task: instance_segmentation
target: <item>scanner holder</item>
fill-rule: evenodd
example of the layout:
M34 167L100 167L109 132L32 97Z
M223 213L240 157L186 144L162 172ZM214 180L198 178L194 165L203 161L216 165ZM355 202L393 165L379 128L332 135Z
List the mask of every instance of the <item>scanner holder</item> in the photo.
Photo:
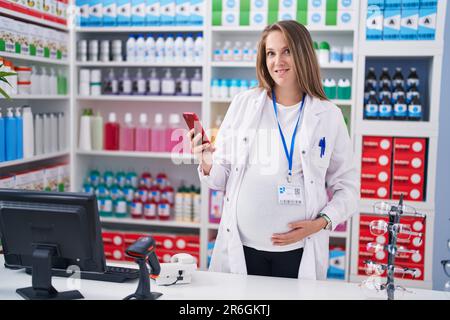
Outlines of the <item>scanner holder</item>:
M56 246L48 245L35 245L32 255L32 287L17 289L16 292L22 297L27 300L63 300L84 299L83 295L78 290L62 292L58 292L52 285L51 279L52 275L52 257L56 255L58 251Z

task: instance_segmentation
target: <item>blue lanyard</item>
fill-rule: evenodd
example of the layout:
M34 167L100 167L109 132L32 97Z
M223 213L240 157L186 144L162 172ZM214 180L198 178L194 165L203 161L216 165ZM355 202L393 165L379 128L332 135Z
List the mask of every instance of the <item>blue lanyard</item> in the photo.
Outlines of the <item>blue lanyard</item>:
M288 182L290 183L292 180L292 174L293 160L295 141L297 131L299 122L302 113L303 105L304 107L305 94L303 94L302 100L300 106L299 114L293 134L291 141L290 152L288 151L286 141L278 119L278 113L276 103L275 91L272 88L272 97L273 105L281 138L286 156L288 160L289 169L288 174Z

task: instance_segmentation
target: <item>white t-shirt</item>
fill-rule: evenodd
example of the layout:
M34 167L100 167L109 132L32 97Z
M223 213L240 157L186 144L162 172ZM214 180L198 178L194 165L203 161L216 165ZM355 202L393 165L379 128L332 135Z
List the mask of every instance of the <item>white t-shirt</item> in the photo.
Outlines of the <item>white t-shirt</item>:
M285 246L276 246L272 244L271 238L274 233L282 233L290 231L287 223L306 219L303 173L300 158L299 133L301 125L301 118L297 132L295 143L292 173L292 184L300 185L303 201L302 205L282 205L278 203L278 185L287 185L288 163L279 131L273 107L272 99L267 99L254 143L251 148L249 156L249 164L244 175L237 202L237 223L243 245L262 251L281 252L298 249L304 246L304 240ZM300 103L293 106L284 106L277 104L279 120L289 152L293 133L299 115Z

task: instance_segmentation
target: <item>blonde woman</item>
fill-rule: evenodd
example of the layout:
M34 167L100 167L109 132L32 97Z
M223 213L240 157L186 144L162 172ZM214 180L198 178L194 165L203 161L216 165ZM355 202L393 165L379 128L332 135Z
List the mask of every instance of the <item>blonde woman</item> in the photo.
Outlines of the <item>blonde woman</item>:
M329 232L339 224L347 220L357 211L359 194L358 178L351 143L341 111L327 99L322 88L320 71L310 35L304 26L294 21L281 21L265 28L259 43L256 71L260 87L238 94L233 100L221 126L214 147L207 143L201 144L201 134L195 135L193 129L189 134L193 151L200 162L199 176L210 188L226 192L223 213L210 266L210 271L309 279L326 279L329 249ZM328 198L326 187L333 196Z

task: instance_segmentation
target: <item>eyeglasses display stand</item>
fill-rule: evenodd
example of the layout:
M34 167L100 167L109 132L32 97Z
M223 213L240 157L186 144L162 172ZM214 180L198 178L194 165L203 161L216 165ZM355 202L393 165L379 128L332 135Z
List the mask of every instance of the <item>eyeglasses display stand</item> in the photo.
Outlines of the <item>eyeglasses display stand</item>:
M412 254L410 255L418 254L418 250L412 250L396 244L399 237L410 237L412 236L422 238L423 234L412 230L409 226L400 222L401 217L407 216L410 217L420 217L425 221L426 217L425 214L419 213L413 208L409 206L403 205L403 195L401 195L398 205L394 205L384 202L374 204L374 212L379 215L388 216L388 221L382 220L375 220L370 223L370 231L373 235L378 236L388 233L388 244L373 243L373 242L367 244L367 250L375 253L385 251L388 253L387 264L378 263L370 260L364 261L368 268L379 276L385 272L387 275L387 281L378 288L381 290L386 290L387 294L388 300L394 300L396 289L405 289L395 285L394 275L399 274L406 275L408 274L413 277L416 277L417 269L411 268L396 266L395 261L397 255L401 253Z

